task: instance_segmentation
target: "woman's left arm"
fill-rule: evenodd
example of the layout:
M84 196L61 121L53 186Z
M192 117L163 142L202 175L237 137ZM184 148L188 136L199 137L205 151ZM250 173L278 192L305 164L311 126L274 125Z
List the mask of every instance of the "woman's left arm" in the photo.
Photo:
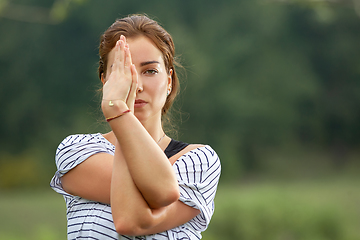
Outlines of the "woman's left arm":
M168 205L176 201L179 197L179 190L177 180L174 172L169 162L162 149L156 143L152 137L133 113L127 113L123 116L119 117L115 117L130 110L133 112L137 89L138 75L135 66L132 62L130 51L125 37L122 35L114 48L114 61L103 87L103 96L102 109L105 117L114 117L109 123L122 150L122 154L126 160L130 174L136 186L140 191L143 197L151 208L160 208Z
M126 161L121 151L115 151L111 184L111 205L114 224L117 232L123 235L147 235L165 231L181 225L189 221L199 214L199 210L186 205L180 201L176 201L168 206L156 209L151 209L136 186L131 175ZM120 145L117 142L116 149L120 150Z

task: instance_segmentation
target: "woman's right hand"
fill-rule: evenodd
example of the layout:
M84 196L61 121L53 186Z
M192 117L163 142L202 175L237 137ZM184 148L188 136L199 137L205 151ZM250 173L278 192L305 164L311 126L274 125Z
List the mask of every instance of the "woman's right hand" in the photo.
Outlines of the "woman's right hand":
M116 44L113 50L114 52L114 58L112 62L109 62L110 66L108 73L105 78L105 82L103 88L103 96L102 109L105 116L112 114L111 108L112 104L116 104L117 101L125 102L130 110L134 111L134 103L136 95L137 83L137 74L136 69L132 61L129 46L126 41L126 38L122 35ZM108 103L111 101L111 104Z

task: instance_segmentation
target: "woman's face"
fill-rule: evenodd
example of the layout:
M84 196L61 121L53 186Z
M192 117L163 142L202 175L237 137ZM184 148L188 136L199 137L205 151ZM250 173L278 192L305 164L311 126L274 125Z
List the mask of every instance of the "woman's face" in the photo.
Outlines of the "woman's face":
M167 95L167 91L171 88L171 72L167 72L165 66L162 53L150 39L144 36L126 39L131 53L132 61L136 68L138 76L138 87L134 106L135 112L135 116L141 121L145 121L153 119L161 119L161 111L165 103ZM109 53L108 66L107 72L110 72L109 66L113 64L115 54L114 49Z

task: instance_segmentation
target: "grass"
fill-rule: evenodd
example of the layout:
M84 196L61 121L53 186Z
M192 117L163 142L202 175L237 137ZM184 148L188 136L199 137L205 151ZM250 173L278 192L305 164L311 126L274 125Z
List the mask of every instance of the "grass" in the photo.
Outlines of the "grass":
M66 212L65 203L62 197L50 189L46 190L24 191L10 191L0 192L0 233L1 239L12 240L18 240L22 239L33 240L55 240L66 239Z
M226 185L220 184L216 199L216 210L208 230L204 232L203 239L208 240L228 239L263 240L351 240L360 239L360 209L359 205L360 199L360 179L331 179L322 181L318 180L289 182L250 183L237 185L233 184ZM64 200L61 196L50 189L45 190L27 191L0 191L0 239L17 240L23 239L32 240L50 239L55 240L66 239L66 212Z
M270 240L353 240L360 239L360 208L358 204L360 200L360 179L336 179L288 182L264 183L220 186L216 199L216 210L208 230L203 234L205 240L223 239Z

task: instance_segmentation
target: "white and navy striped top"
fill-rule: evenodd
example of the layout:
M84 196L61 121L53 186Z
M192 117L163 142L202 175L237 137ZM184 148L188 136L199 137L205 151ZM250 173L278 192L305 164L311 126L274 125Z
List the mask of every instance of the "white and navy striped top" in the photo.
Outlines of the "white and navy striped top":
M180 201L201 211L199 215L185 224L161 233L151 235L134 237L119 235L115 230L112 217L110 205L92 201L76 196L71 195L64 191L61 184L61 178L63 175L94 154L103 152L114 155L115 147L99 133L95 134L88 134L72 135L64 139L57 148L55 160L58 169L51 181L50 186L57 192L63 195L65 200L67 209L68 233L68 239L104 239L169 240L174 240L201 239L201 234L207 227L214 211L214 199L220 175L221 168L220 161L215 151L209 146L201 147L190 151L182 156L173 164L173 168L176 174L180 190Z

